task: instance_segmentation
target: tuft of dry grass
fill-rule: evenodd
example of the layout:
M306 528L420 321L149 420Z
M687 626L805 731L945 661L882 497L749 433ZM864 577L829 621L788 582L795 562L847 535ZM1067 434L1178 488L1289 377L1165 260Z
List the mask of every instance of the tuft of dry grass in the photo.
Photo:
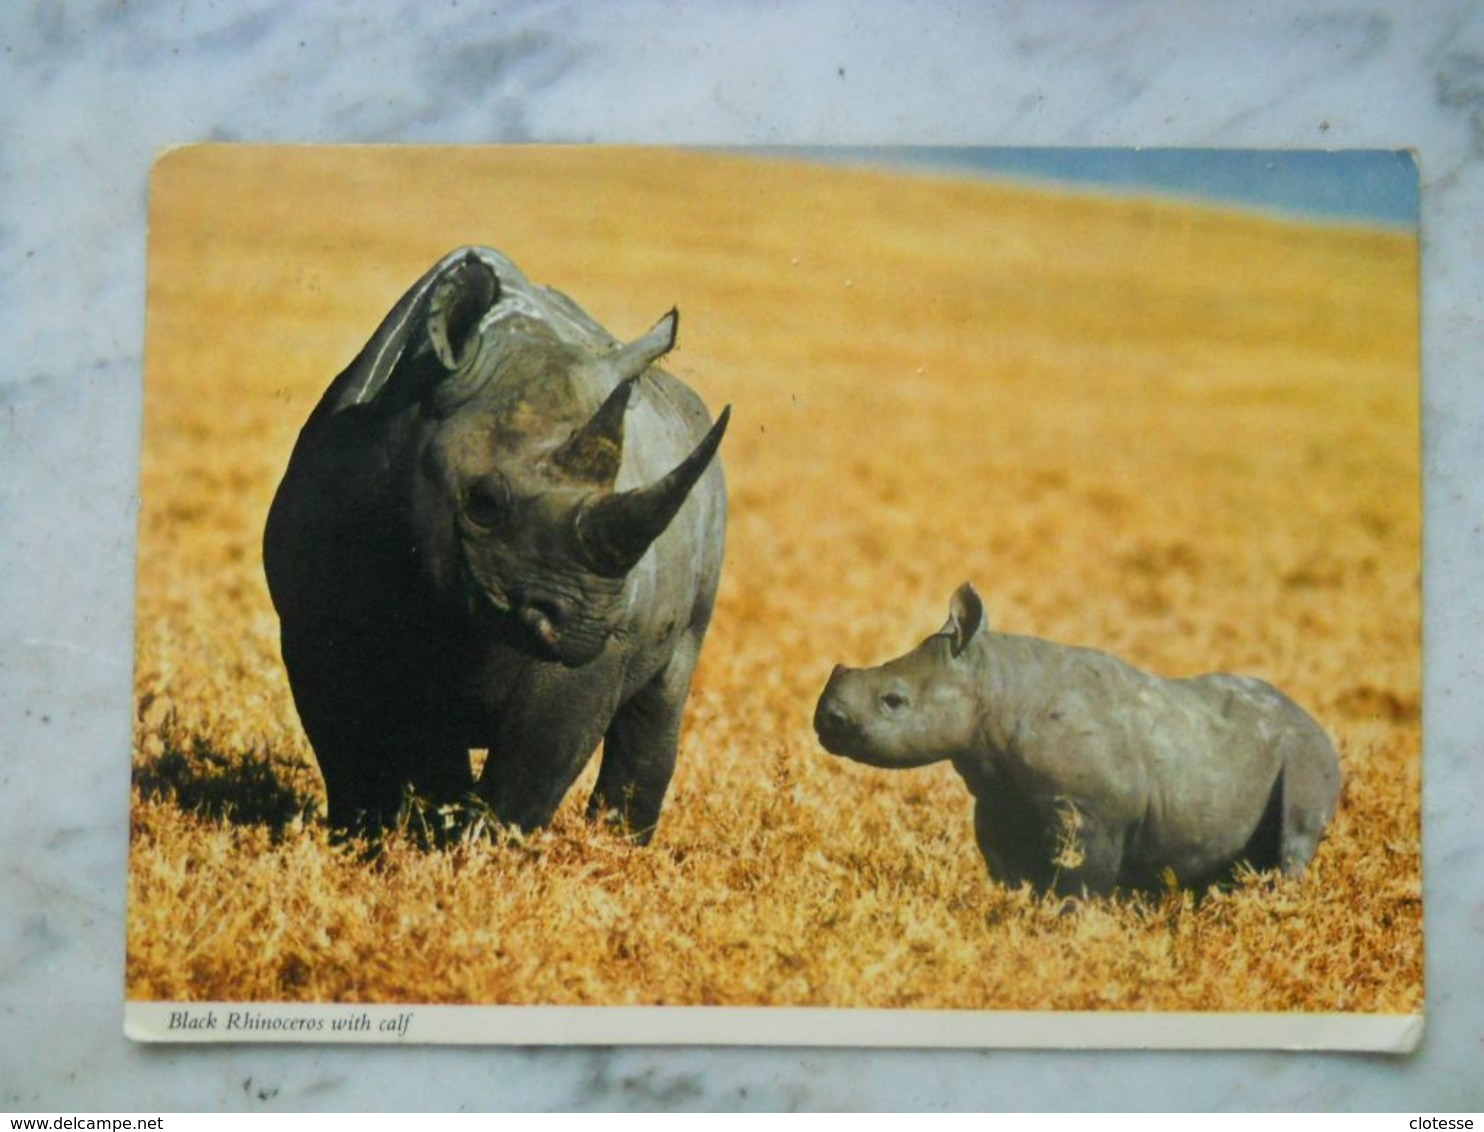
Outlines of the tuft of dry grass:
M1415 235L1287 222L1151 200L1122 200L715 154L636 150L327 150L230 147L175 151L157 168L153 189L127 986L131 999L608 1004L752 1004L1016 1009L1418 1011L1423 1003L1420 844L1420 496ZM591 767L549 830L523 838L422 813L378 847L332 844L321 823L321 787L283 675L258 551L263 519L298 428L322 390L408 284L442 253L462 242L490 243L578 299L618 334L639 331L675 302L686 319L672 367L714 406L736 405L724 452L733 504L725 579L684 730L681 761L655 844L640 850L584 822ZM872 663L903 651L940 624L950 591L972 578L999 628L1101 647L1171 676L1221 668L1271 679L1311 710L1337 739L1347 782L1339 817L1303 882L1250 873L1229 891L1065 903L991 884L974 847L968 794L948 766L892 774L832 759L813 742L809 714L833 662Z

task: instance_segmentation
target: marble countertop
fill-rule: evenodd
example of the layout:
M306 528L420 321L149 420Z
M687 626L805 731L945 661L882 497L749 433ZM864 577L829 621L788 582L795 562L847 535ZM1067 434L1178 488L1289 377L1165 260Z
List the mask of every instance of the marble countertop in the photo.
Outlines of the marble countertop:
M1484 870L1480 866L1480 698L1484 481L1475 466L1484 436L1484 403L1470 377L1483 353L1484 7L1474 3L1092 4L921 6L902 3L505 5L202 4L9 5L0 16L0 337L9 347L0 375L0 1082L0 1108L44 1111L320 1108L1393 1108L1423 1111L1484 1107L1479 1061L1484 1037ZM808 1049L143 1048L122 1038L123 922L147 193L150 162L163 147L198 140L428 142L892 143L1416 148L1423 179L1426 526L1426 895L1429 1020L1422 1050L1408 1058L1331 1055L859 1051Z

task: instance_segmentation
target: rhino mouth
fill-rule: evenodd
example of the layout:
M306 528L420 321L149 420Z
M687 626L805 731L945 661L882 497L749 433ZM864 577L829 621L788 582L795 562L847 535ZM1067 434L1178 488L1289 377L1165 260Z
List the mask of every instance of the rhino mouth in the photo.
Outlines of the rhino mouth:
M896 770L923 765L938 761L937 757L919 758L881 754L879 742L873 741L866 728L839 705L822 700L816 710L814 721L814 729L821 745L829 754L880 769Z
M893 759L879 755L861 740L852 741L848 739L833 745L821 738L821 742L827 752L838 757L842 757L863 765L886 770L894 770L909 769L935 760L918 761Z
M863 745L864 735L858 724L836 704L821 701L817 708L813 722L816 734L822 746L831 754L857 759L856 751Z

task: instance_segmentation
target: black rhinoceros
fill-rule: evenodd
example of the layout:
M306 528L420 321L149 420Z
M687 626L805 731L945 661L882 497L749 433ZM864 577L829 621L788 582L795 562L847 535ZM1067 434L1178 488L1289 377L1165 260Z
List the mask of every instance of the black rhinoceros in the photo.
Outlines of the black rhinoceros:
M975 798L975 835L991 876L1011 887L1028 881L1035 889L1064 895L1107 894L1117 887L1158 890L1173 881L1193 888L1224 877L1238 861L1300 875L1311 860L1337 806L1341 777L1335 748L1322 728L1289 698L1261 680L1223 674L1163 680L1102 652L987 630L980 597L967 583L955 593L946 627L904 656L871 670L836 667L817 705L814 726L826 750L873 766L903 769L950 759Z
M653 363L673 348L679 318L674 310L638 340L622 345L566 296L531 284L506 256L489 248L465 247L443 258L396 304L356 359L334 380L304 426L268 516L263 555L295 704L324 776L332 826L370 831L392 822L409 787L437 804L474 790L471 749L490 750L477 790L502 821L525 829L546 823L601 740L606 748L588 813L615 819L644 841L655 827L675 762L681 717L715 598L723 556L726 498L717 452L729 411L713 424L698 395Z

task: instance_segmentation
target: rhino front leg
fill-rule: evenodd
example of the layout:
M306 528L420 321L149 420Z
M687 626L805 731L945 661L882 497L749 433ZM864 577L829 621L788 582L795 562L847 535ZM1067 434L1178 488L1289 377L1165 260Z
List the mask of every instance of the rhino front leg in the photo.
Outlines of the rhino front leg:
M454 800L472 789L467 746L397 698L394 690L373 683L366 674L353 668L354 648L348 656L322 648L320 641L336 637L335 633L310 634L309 643L285 634L282 641L284 661L297 678L294 682L295 705L325 782L329 823L335 830L373 834L395 823L409 786L437 805Z
M476 790L503 823L528 831L548 825L571 786L587 764L602 737L602 729L612 710L601 705L585 704L568 699L563 702L564 711L550 710L504 725L490 743L490 755Z
M1051 864L1055 870L1052 889L1058 896L1108 896L1114 891L1121 872L1125 837L1122 830L1115 830L1070 799L1057 799L1052 822L1054 853Z
M607 731L599 778L588 805L588 817L615 825L641 845L652 840L676 763L681 722L699 647L688 644L678 649L665 669L620 707Z
M325 781L329 824L336 829L359 833L375 833L396 823L408 787L435 806L458 800L474 787L466 747L453 738L423 731L412 734L401 728L348 725L340 718L332 723L310 724L311 715L303 718Z
M997 795L980 796L975 802L974 825L977 843L991 879L1011 889L1017 888L1027 880L1041 888L1043 873L1049 878L1049 871L1044 866L1044 853L1040 852L1042 838L1018 819L1018 814Z
M397 770L355 741L330 741L320 738L314 745L326 789L327 819L332 830L353 834L374 834L393 823L400 805L402 792L401 777Z

